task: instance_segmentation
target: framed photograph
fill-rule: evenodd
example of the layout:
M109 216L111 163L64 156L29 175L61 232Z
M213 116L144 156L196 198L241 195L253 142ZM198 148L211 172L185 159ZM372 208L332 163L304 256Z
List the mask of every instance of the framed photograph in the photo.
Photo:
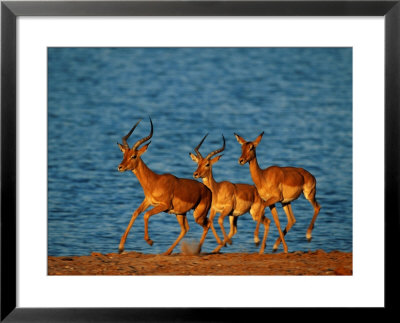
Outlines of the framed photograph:
M5 321L174 321L211 320L233 320L239 311L254 311L250 315L273 308L393 308L390 288L398 279L391 273L398 230L398 194L399 22L400 4L396 1L124 1L120 2L4 1L1 6L2 136L1 259L1 319Z

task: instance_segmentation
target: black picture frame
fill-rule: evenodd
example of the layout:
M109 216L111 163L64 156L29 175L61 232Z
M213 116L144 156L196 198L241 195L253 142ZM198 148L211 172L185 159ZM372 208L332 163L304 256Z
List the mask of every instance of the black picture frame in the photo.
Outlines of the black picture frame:
M157 322L218 321L237 321L244 315L250 315L256 319L261 319L269 309L267 303L265 308L142 308L24 308L16 307L17 294L16 275L17 270L16 257L16 192L17 188L16 173L16 81L16 43L17 39L16 20L18 16L383 16L385 20L385 169L384 177L385 187L384 209L385 225L385 305L383 309L387 312L396 308L396 294L394 288L399 285L398 274L394 273L400 225L399 216L399 182L400 178L399 165L400 154L399 139L400 76L400 1L364 1L325 1L321 0L307 1L278 1L260 0L258 1L22 1L1 1L1 8L1 296L1 322L85 322L89 321L104 322L152 321ZM288 315L283 307L277 315ZM371 189L371 202L373 203L373 189ZM335 312L331 309L327 309L331 313ZM378 309L380 317L382 309ZM303 314L307 319L309 314Z

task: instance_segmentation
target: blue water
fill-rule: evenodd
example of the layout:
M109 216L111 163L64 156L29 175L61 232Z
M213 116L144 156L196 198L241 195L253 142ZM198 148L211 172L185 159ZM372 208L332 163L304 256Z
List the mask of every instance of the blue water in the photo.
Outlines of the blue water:
M204 154L221 147L221 133L226 137L226 148L223 157L213 168L214 177L217 181L228 180L234 182L252 183L248 165L240 166L237 162L242 150L232 133L236 132L248 140L253 140L264 130L264 136L256 151L261 168L273 165L304 167L317 178L317 199L322 207L313 232L313 240L308 244L305 234L313 213L313 207L302 197L291 203L297 222L286 236L289 252L322 249L352 251L352 48L48 48L48 254L54 256L117 252L119 241L133 213L144 197L140 184L132 172L121 173L116 170L123 157L117 144L139 118L144 118L129 140L130 144L149 133L148 115L153 119L154 131L151 145L142 158L151 169L159 173L171 173L179 177L191 178L197 166L188 155L205 134L209 134L201 149ZM154 243L151 247L145 242L143 216L137 218L125 245L126 250L147 253L160 253L166 251L179 234L180 228L173 214L160 213L150 218L149 234ZM239 217L237 234L233 239L233 244L221 252L258 252L253 242L254 223L249 213ZM188 242L199 241L202 231L189 212L188 217L190 229L185 238ZM278 232L272 221L265 252L270 253ZM202 251L209 252L216 248L216 241L210 229ZM286 225L286 215L279 204L278 209L282 227ZM229 231L229 224L226 218L224 227ZM265 214L273 220L268 208ZM180 252L179 244L174 251Z

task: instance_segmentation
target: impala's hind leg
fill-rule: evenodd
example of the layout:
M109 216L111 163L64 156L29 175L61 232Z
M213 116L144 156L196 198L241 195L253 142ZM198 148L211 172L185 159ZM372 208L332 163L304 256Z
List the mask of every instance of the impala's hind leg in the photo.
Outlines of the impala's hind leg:
M251 207L249 212L251 215L254 221L256 221L256 225L254 233L254 242L257 247L259 245L261 240L259 238L259 229L260 225L263 221L265 212L265 208L262 204L262 206L258 205L258 203L253 203L252 207Z
M311 203L314 209L314 212L313 217L307 230L306 235L307 240L310 242L312 238L312 231L314 227L314 222L315 222L318 215L321 207L318 203L315 198L316 190L314 186L312 190L308 192L304 192L304 195L307 200Z
M207 215L211 205L211 197L209 200L203 201L199 203L199 204L194 211L193 214L196 223L197 223L203 227L203 233L199 242L198 248L197 249L197 253L199 253L206 237L208 232L211 225L211 221L207 218Z
M259 229L261 222L261 220L256 222L256 227L254 233L254 242L257 247L260 243L259 234Z
M189 231L190 227L189 226L188 220L186 215L185 217L185 227L186 231Z
M262 243L259 252L259 254L263 254L266 246L266 242L268 234L270 224L271 220L267 218L263 215L262 214L261 221L263 222L264 226L264 233Z
M157 205L152 209L146 212L144 216L144 238L147 243L151 246L153 243L153 241L149 238L148 231L148 222L150 217L161 212L168 210L168 207L164 205Z
M260 207L252 208L250 211L251 216L252 214L253 219L257 221L256 228L254 234L254 240L257 246L259 245L260 241L259 236L258 238L259 228L260 224L263 223L264 227L264 232L262 241L259 252L261 254L263 254L266 246L266 242L268 234L270 224L271 220L265 217L265 208L263 205Z
M187 225L186 215L184 214L182 215L176 215L176 217L178 221L181 228L181 230L180 234L176 240L171 246L164 254L165 255L170 255L175 247L185 235L187 231Z

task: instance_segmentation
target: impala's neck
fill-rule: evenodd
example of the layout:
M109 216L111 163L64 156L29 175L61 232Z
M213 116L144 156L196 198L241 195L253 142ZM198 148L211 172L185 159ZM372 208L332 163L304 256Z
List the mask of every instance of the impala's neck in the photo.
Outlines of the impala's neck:
M249 161L249 167L251 176L256 186L259 187L261 177L262 169L259 167L256 156L254 158Z
M151 183L155 181L159 175L154 172L145 164L141 158L139 158L137 167L132 171L135 174L144 190L146 191L146 190L150 189Z
M212 192L217 190L218 184L215 180L214 180L212 172L212 170L210 170L206 177L202 178L203 184L207 186Z

